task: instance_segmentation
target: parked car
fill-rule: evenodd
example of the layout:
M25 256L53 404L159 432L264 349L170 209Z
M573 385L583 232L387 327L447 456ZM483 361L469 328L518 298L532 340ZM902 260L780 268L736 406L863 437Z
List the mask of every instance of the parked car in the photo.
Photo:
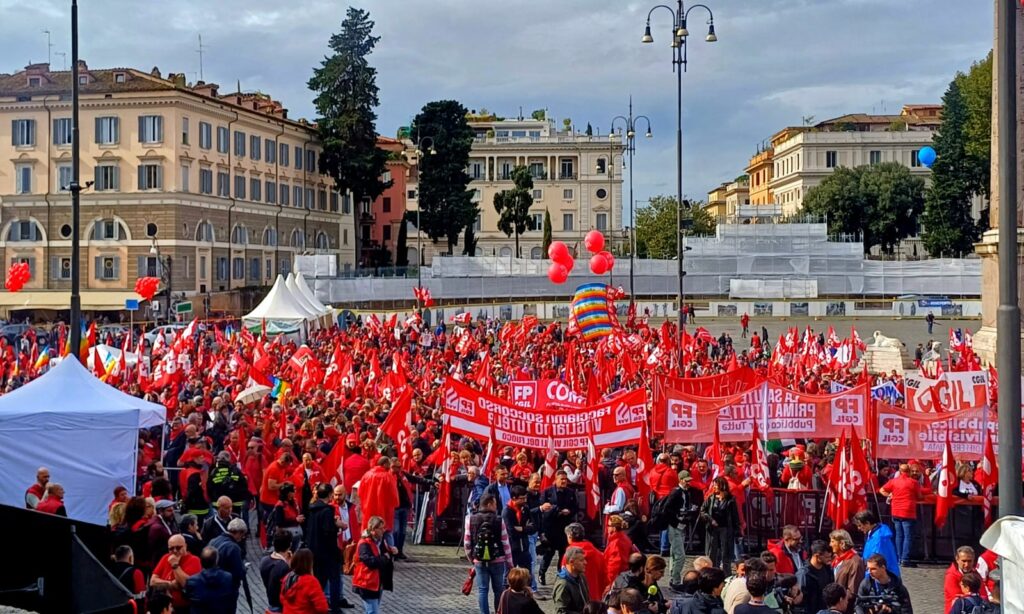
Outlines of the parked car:
M172 342L180 330L184 329L187 326L183 324L170 324L157 327L145 333L145 338L151 348L155 343L158 336L162 337L164 342L168 343Z

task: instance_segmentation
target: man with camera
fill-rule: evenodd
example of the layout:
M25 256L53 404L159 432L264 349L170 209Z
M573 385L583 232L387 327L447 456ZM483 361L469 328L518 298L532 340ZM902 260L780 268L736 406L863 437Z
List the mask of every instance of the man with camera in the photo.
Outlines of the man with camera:
M868 557L866 562L868 574L861 582L857 593L856 606L856 614L913 614L912 606L909 593L898 576L889 573L885 556L879 553L875 553Z

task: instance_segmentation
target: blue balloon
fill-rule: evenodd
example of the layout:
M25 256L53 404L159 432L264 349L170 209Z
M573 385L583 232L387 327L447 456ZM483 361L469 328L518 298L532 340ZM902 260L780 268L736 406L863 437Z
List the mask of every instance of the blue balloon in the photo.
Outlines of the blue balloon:
M920 149L918 153L918 161L926 167L931 168L936 159L936 152L931 146L925 146Z

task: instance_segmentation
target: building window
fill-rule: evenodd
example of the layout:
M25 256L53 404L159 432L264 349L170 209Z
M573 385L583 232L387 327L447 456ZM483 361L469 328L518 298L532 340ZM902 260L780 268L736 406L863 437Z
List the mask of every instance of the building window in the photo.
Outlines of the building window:
M873 150L869 152L869 163L874 165L875 164L880 164L882 160L882 152L879 150Z
M199 122L199 147L202 149L208 150L212 148L212 124L205 122Z
M922 167L919 157L919 150L913 150L911 152L910 167Z
M286 144L282 143L279 146L279 162L280 166L284 167L288 167L290 163L289 162L290 146Z
M481 232L482 228L482 214L478 214L474 221L473 228L474 232L477 233Z
M315 240L315 248L319 250L325 250L329 249L329 240L327 234L321 231L317 233ZM390 227L385 227L385 231L386 238L390 238Z
M151 238L155 238L158 234L158 225L151 222L146 224L146 237Z
M382 241L386 242L391 240L392 233L392 229L390 225L382 227Z
M268 227L264 229L263 238L263 244L266 246L277 246L277 230L272 227Z
M17 147L27 147L35 145L35 119L16 119L12 121L12 144Z
M574 161L570 159L564 159L560 161L560 179L566 180L567 179L575 179L574 165Z
M205 255L200 255L198 259L198 264L199 268L198 277L200 280L204 280L208 279L208 257Z
M238 131L234 131L234 156L243 157L245 156L246 148L245 133Z
M52 275L61 280L67 280L71 279L71 258L67 257L61 258L54 258L53 261L55 265Z
M268 280L272 279L273 274L272 267L273 260L268 257L265 261L265 279Z
M120 258L116 256L97 256L95 259L95 266L94 277L99 280L109 281L119 279Z
M97 117L95 120L95 143L102 145L115 145L119 143L119 117Z
M70 118L59 118L53 120L53 144L58 146L65 145L70 145L72 142L72 126Z
M570 231L574 230L574 217L572 213L563 213L563 218L562 231Z
M261 260L258 256L250 259L249 276L250 280L260 280L260 272Z
M598 188L595 193L596 197L601 200L604 200L607 196L607 191L603 188Z
M237 279L244 280L244 276L245 262L243 258L237 257L232 260L232 279Z
M139 166L138 179L138 190L158 190L162 189L162 166L159 164L143 164Z
M280 261L279 274L286 276L290 271L291 261L287 258L282 258Z
M300 209L303 205L303 190L301 186L296 185L293 189L293 206Z
M280 205L285 206L289 206L290 196L290 190L289 185L281 182L279 190Z
M391 197L382 197L382 212L387 213L391 212Z
M478 180L483 177L483 167L482 163L478 161L473 161L475 162L470 163L469 176L471 179Z
M20 220L12 222L7 237L7 241L12 242L34 242L41 239L42 234L37 223L31 220Z
M30 194L32 191L32 166L29 164L15 164L16 184L16 194Z
M181 136L183 146L184 145L189 145L190 143L189 139L190 135L190 126L188 117L182 117Z
M127 232L123 225L118 221L114 219L103 219L95 222L93 227L92 240L111 240L116 241L123 240L128 238Z
M327 194L326 190L320 189L317 194L318 207L320 210L327 211Z
M596 174L605 174L607 170L607 162L605 158L601 157L597 159L596 166Z
M199 174L200 185L199 188L201 194L209 195L213 193L213 174L212 169L200 167Z
M413 200L417 199L417 191L411 189L407 191L407 199L409 200Z
M39 77L29 77L28 82L29 87L40 87L43 80Z
M305 209L314 209L314 190L311 188L305 188Z
M306 170L311 173L315 171L316 167L316 152L312 150L306 150Z
M532 247L530 253L530 259L537 260L542 259L542 251L541 247Z
M217 126L217 151L223 154L227 154L229 150L229 132L227 127L221 126Z
M245 226L237 224L232 228L231 239L231 243L239 245L248 245L248 232Z
M349 244L348 229L346 228L347 229L342 229L343 245L347 246Z
M122 84L126 82L126 74L122 72L118 72L120 73L115 73L115 83Z
M330 194L330 212L338 212L339 206L339 195L337 191L332 190Z
M532 194L533 199L536 201L542 200L543 198L543 191L540 189L533 189Z
M352 209L351 208L351 200L350 195L346 194L341 196L342 202L342 212L345 216L351 214Z
M139 142L146 144L153 144L162 143L163 137L163 120L162 116L157 115L139 116Z
M250 178L250 198L252 201L259 202L261 199L261 182L259 178Z
M269 204L276 204L277 200L277 185L275 182L267 181L265 183L265 201Z
M112 164L103 164L96 166L94 174L94 184L93 188L97 191L115 191L119 190L119 166Z
M825 151L826 155L826 168L835 168L837 165L837 152L833 150Z
M217 172L217 196L225 198L230 197L230 178L228 172Z
M182 164L180 168L181 176L181 192L187 193L191 191L190 184L190 168L188 164Z
M543 226L543 221L544 215L540 213L531 213L532 227L533 230L541 230Z
M295 170L303 170L303 152L302 147L298 146L294 146Z
M257 135L250 135L250 156L252 160L260 161L261 156L261 137Z
M595 226L596 230L603 231L608 231L608 213L596 213L595 218Z
M305 237L301 230L296 228L292 231L290 243L292 247L305 248Z
M538 162L534 162L529 164L529 171L533 179L538 180L543 180L547 178L543 163Z
M224 281L228 280L229 266L227 257L218 257L216 261L216 281Z
M246 199L246 178L240 175L236 175L235 178L234 195L236 199Z
M574 197L574 190L571 188L564 188L563 191L563 197L562 195L563 200L569 200L571 201Z
M501 163L501 180L510 180L511 178L512 167L511 163L506 161Z
M274 141L270 139L265 139L264 144L265 153L264 157L266 162L269 164L276 164L276 158L277 148Z
M55 187L55 191L60 192L65 192L69 190L72 177L72 167L68 164L57 164L57 182Z
M214 230L212 224L208 221L202 221L197 225L196 234L196 241L213 243L214 239Z

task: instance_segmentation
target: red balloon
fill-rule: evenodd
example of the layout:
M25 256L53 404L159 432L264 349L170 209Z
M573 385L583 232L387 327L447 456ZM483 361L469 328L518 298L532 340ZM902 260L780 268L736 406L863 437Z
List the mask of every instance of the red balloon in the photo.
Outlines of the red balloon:
M570 254L566 260L561 261L557 262L562 265L566 268L568 272L572 271L575 265L575 261Z
M549 267L548 272L548 277L550 281L556 284L562 284L567 280L569 271L565 266L557 262L553 262Z
M613 269L615 262L615 258L609 251L604 251L599 254L605 259L606 263L606 269L609 271Z
M602 233L597 230L592 230L586 234L584 242L586 247L590 252L595 253L601 252L604 248L605 243L605 239Z
M554 241L549 246L548 251L548 256L552 261L564 264L566 259L571 259L571 256L565 243L561 241Z
M601 253L599 253L592 256L590 260L590 271L596 275L602 275L606 273L608 269L607 265L607 261Z
M9 269L5 282L5 286L10 292L19 292L31 278L31 273L27 262L15 262Z
M151 300L158 290L160 281L158 277L142 277L137 280L135 286L135 293L145 300Z

